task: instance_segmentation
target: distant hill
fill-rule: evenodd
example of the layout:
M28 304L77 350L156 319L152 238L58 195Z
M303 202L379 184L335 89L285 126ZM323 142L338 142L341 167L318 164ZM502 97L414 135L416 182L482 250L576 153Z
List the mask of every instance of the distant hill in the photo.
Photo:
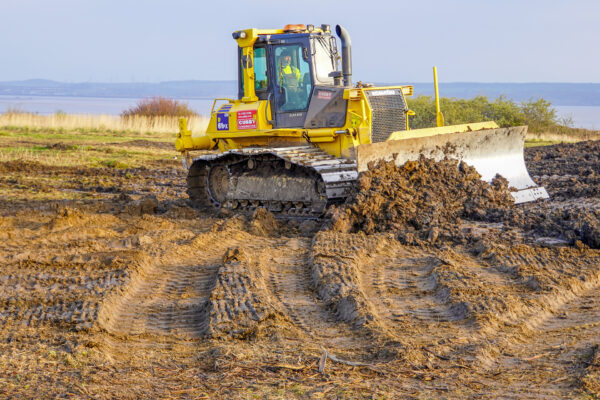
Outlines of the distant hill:
M156 83L65 83L48 80L33 79L22 81L0 82L0 95L27 96L62 96L85 97L139 98L143 97L162 96L166 97L198 99L220 97L230 97L237 93L237 81L201 81L197 80L185 81L172 81Z
M67 83L38 79L21 81L0 82L0 95L27 96L58 96L136 98L156 96L161 96L182 99L208 99L218 97L235 97L237 93L237 81L202 81L198 80L180 81L172 81L156 83ZM501 95L516 101L520 101L543 97L554 105L565 106L600 106L600 84L594 83L486 83L458 82L456 83L440 83L440 94L444 97L471 98L480 95L493 99ZM413 83L415 94L433 95L433 83ZM389 83L379 83L376 85L389 85Z

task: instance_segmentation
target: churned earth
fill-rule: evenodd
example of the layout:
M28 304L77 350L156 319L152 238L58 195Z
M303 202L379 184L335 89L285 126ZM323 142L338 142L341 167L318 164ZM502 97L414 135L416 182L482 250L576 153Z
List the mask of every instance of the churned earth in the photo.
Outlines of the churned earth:
M527 164L533 178L547 188L553 200L512 206L506 182L498 178L492 186L482 183L470 166L421 160L399 167L384 163L362 177L352 200L331 210L324 221L280 221L260 208L253 216L215 215L188 207L184 171L166 142L143 138L82 148L74 141L44 139L46 144L31 140L19 146L47 146L53 157L2 158L0 171L0 398L329 398L536 398L598 398L600 388L600 249L600 145L597 141L526 149ZM85 162L86 154L100 159Z

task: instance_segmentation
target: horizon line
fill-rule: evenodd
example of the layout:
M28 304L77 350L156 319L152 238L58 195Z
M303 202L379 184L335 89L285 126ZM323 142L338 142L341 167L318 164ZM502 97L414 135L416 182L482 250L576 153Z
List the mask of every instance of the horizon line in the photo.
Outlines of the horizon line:
M29 78L31 79L26 79L6 81L0 81L0 84L5 84L25 82L43 81L56 83L69 84L158 84L182 82L212 82L216 83L220 82L224 83L237 82L237 79L223 80L191 79L156 81L122 81L118 82L100 81L64 81L41 78ZM551 84L600 85L600 82L579 82L557 81L439 81L439 83L452 84ZM432 81L425 81L408 83L404 82L373 82L373 84L378 85L388 84L389 85L402 85L427 84L433 83L433 79Z

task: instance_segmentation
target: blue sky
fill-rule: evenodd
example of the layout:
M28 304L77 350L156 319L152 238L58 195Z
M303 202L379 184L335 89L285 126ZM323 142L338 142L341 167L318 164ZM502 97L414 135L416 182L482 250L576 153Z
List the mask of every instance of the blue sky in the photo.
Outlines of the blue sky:
M136 0L0 0L0 81L40 78L71 82L150 82L193 79L208 80L235 80L235 43L231 37L233 30L253 27L274 29L288 23L341 24L349 30L352 39L354 80L381 82L426 82L432 80L431 66L438 65L440 82L600 82L600 0L486 0L444 1L314 0L294 1L264 0L246 1Z

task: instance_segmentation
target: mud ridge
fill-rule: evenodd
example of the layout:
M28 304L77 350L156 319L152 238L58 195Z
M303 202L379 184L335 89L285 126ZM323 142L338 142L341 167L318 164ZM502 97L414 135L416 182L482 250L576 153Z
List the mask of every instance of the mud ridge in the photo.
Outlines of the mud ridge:
M284 320L283 315L273 306L272 296L268 291L262 269L250 264L248 256L243 248L237 247L227 250L223 258L223 262L216 274L216 280L208 301L208 314L210 329L208 334L213 337L229 336L236 338L245 338L265 335L268 331L264 327L267 321L271 322L271 328L275 328L277 320Z
M347 322L356 327L362 327L374 320L375 316L361 289L359 278L358 263L361 257L370 247L374 247L374 243L369 241L365 235L341 234L328 231L321 231L313 238L310 261L312 278L314 287L321 300L332 309L339 321Z

